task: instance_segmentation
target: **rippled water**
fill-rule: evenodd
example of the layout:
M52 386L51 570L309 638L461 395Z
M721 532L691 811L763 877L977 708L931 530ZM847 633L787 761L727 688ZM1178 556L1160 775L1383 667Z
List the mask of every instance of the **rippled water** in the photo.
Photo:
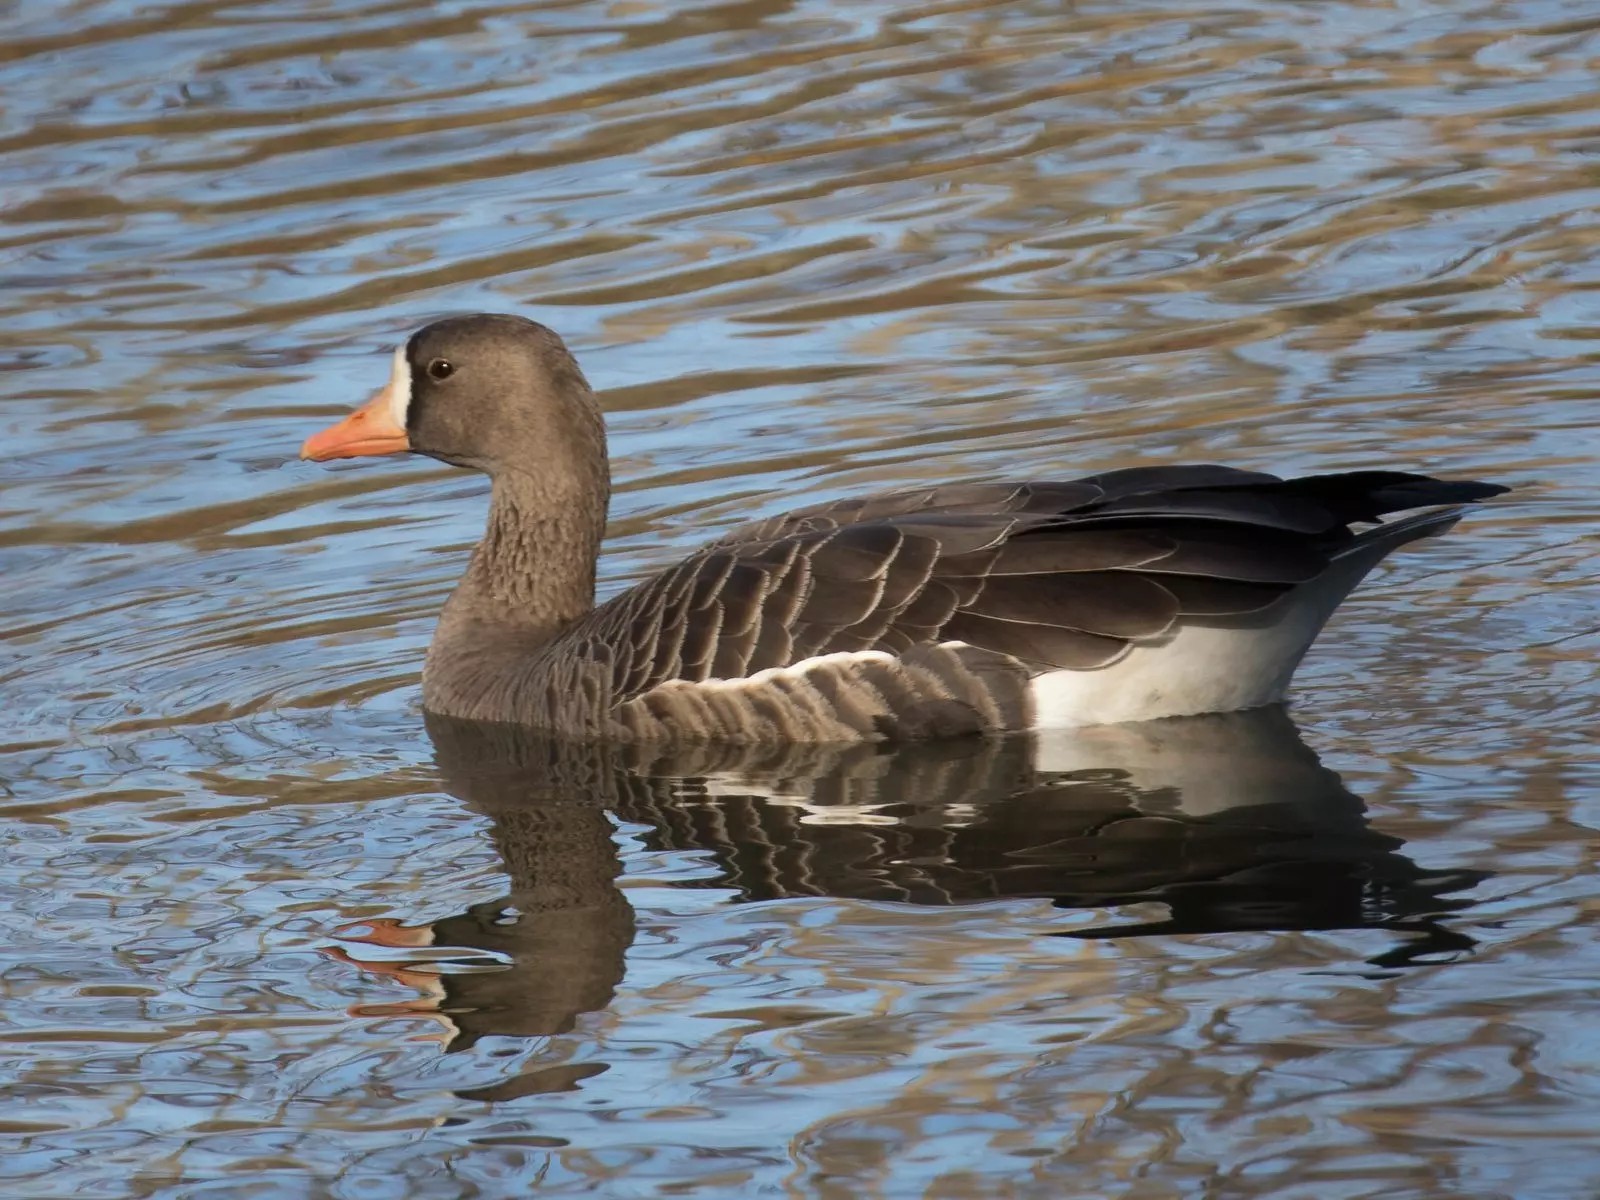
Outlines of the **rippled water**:
M0 2L0 395L4 400L0 893L0 1191L12 1196L491 1196L548 1193L871 1196L1590 1196L1600 1189L1600 1016L1595 539L1600 260L1600 21L1591 2L740 3L72 2ZM483 484L428 463L299 464L298 441L380 383L394 339L434 314L484 307L530 313L566 334L608 403L619 488L602 576L610 590L736 519L863 488L936 478L1046 475L1187 459L1294 471L1390 465L1508 481L1517 493L1392 564L1343 610L1302 670L1294 712L1087 735L1042 777L1009 745L740 761L610 761L423 722L416 680L432 619L483 519Z

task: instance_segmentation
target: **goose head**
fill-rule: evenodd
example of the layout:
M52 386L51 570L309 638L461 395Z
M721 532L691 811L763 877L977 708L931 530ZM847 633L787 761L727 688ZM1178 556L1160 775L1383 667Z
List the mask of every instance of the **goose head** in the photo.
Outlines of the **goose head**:
M316 461L411 452L495 476L508 472L540 474L567 469L605 456L603 425L594 396L574 357L556 333L536 322L513 315L479 314L438 320L418 330L393 352L389 381L362 407L303 442L301 458Z

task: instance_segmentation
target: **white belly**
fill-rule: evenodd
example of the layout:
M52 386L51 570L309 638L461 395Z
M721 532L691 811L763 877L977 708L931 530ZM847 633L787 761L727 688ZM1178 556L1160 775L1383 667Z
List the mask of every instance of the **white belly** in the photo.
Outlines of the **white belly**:
M1217 622L1184 625L1162 640L1134 645L1122 659L1100 670L1048 672L1032 679L1035 730L1119 723L1252 708L1283 701L1296 667L1330 615L1366 571L1367 563L1348 563L1295 590L1258 614Z

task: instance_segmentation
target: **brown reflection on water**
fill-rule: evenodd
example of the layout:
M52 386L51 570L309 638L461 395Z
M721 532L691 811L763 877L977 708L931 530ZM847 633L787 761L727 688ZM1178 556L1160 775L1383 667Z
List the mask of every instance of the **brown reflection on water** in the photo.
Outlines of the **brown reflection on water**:
M0 3L0 931L0 1193L191 1196L208 1188L430 1195L694 1190L831 1196L1571 1195L1595 1192L1595 729L1596 60L1600 23L1582 2L1240 4L969 2L174 3ZM1291 732L1166 779L1160 765L1205 754L1084 742L1059 778L994 747L968 754L761 763L552 761L503 773L429 743L415 699L421 649L482 517L482 482L424 463L315 468L293 461L303 435L370 392L398 335L441 311L527 311L566 334L606 398L619 483L602 577L608 591L733 521L861 488L1195 459L1299 471L1386 464L1509 481L1518 493L1395 562L1346 608L1301 673Z
M701 855L716 871L690 885L728 891L744 903L817 896L933 907L1035 897L1062 909L1164 904L1166 919L1069 931L1078 939L1205 933L1381 928L1419 933L1370 960L1377 967L1414 965L1433 956L1470 953L1475 941L1440 925L1437 918L1468 903L1442 897L1483 883L1482 871L1427 871L1399 852L1403 841L1370 828L1364 806L1308 749L1281 708L1096 730L1046 739L965 740L933 746L627 749L561 742L529 730L427 717L435 758L447 790L485 817L511 887L508 894L420 927L376 917L339 932L344 941L427 955L366 961L341 949L331 955L420 989L424 1003L362 1009L361 1016L437 1015L447 1031L446 1049L468 1049L485 1035L528 1037L569 1032L580 1014L604 1009L613 999L635 931L635 914L617 886L622 867L606 812L640 828L650 850Z

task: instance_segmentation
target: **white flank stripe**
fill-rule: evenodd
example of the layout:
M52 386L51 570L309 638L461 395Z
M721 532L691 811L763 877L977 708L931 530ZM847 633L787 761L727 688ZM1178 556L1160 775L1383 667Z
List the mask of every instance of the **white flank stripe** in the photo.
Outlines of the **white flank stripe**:
M768 668L747 676L722 679L716 678L702 681L668 680L659 685L660 689L678 688L701 689L742 689L767 686L777 678L804 675L814 668L824 665L842 665L846 663L895 662L895 656L883 651L870 650L858 652L836 652L800 660L787 666Z

